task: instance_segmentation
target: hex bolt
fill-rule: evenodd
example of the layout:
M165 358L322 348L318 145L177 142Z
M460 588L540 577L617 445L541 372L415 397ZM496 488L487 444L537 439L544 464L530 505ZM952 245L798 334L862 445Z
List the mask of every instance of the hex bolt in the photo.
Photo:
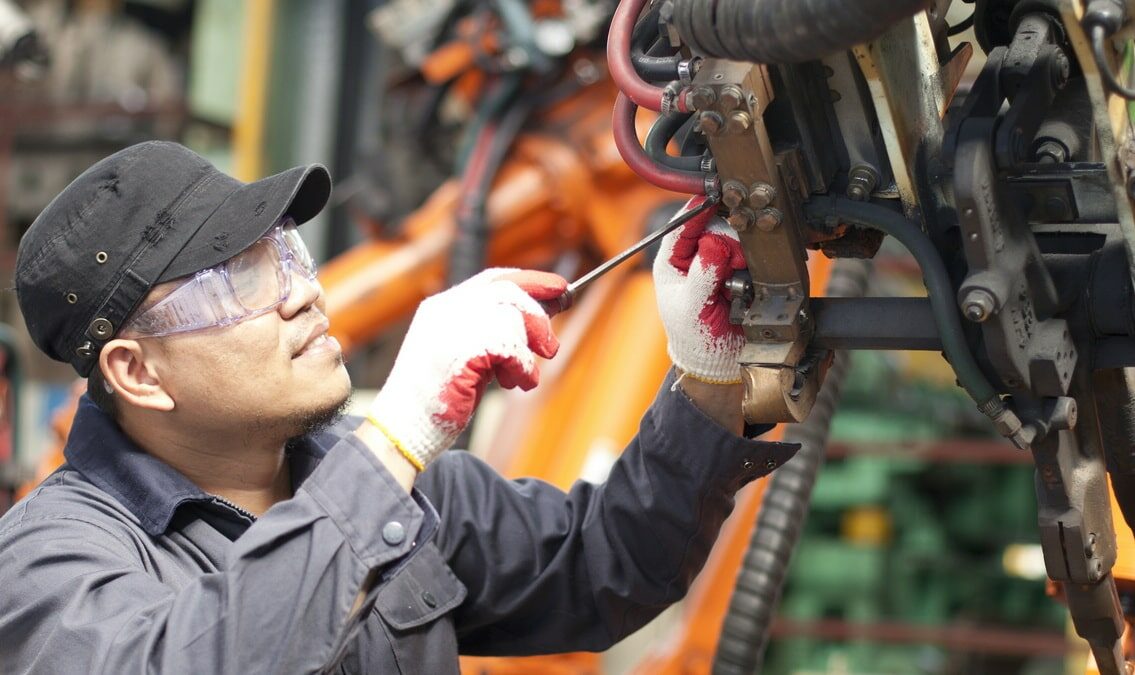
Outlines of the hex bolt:
M781 225L783 218L783 214L779 209L773 208L765 208L758 213L756 219L756 224L759 229L764 232L772 232Z
M726 112L734 110L740 107L744 101L744 93L737 85L732 84L722 87L718 100L721 106L722 110Z
M750 208L740 206L731 212L726 221L739 233L745 232L753 225L756 215Z
M996 308L996 300L987 290L978 288L970 291L966 294L963 303L963 311L967 319L976 323L980 323L987 320Z
M771 204L776 197L776 190L771 184L761 182L753 184L750 189L748 197L749 206L755 209L763 209Z
M746 191L744 185L738 181L734 180L730 180L725 182L722 188L722 194L721 201L728 209L733 210L740 206L745 199L746 195Z
M714 136L720 133L724 124L724 120L721 115L713 111L704 111L699 114L696 126L697 130L709 136Z
M752 125L752 116L747 112L738 110L731 113L726 124L725 132L729 134L739 134L749 129Z
M715 102L717 97L713 89L706 86L700 86L694 88L689 92L687 102L688 107L695 110L703 110L712 106Z
M1050 139L1039 144L1034 152L1034 157L1037 162L1042 163L1062 163L1067 161L1068 151L1064 144L1054 139Z
M849 184L847 190L847 194L850 199L857 201L866 201L875 189L878 183L879 177L878 172L872 167L868 165L863 164L853 167L849 173Z

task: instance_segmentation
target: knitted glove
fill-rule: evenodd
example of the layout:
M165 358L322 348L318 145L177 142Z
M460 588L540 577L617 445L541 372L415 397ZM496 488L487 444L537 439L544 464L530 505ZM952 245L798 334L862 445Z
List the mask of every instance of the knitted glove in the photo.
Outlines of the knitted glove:
M736 383L740 381L739 356L745 341L742 327L729 323L730 303L723 284L737 271L746 267L736 233L711 210L697 216L664 238L653 266L653 274L659 311L668 340L668 352L673 364L696 379L713 383ZM696 198L687 204L687 208L696 207L702 198Z
M539 377L536 356L552 359L559 347L548 318L538 302L556 297L566 289L566 280L552 273L491 268L452 288L424 300L416 312L389 377L372 404L367 418L420 471L451 445L467 425L484 390L494 377L505 388L519 387L527 391L537 385Z

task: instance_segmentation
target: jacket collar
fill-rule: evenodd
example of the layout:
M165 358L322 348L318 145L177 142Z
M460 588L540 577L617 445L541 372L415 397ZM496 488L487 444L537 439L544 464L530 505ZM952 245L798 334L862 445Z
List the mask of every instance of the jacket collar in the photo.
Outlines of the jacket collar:
M165 532L179 507L186 504L198 502L216 503L217 498L205 492L174 468L139 447L85 394L80 401L64 451L67 463L98 487L112 496L134 515L148 534L158 536ZM293 487L298 486L315 468L327 451L317 440L303 437L288 445Z

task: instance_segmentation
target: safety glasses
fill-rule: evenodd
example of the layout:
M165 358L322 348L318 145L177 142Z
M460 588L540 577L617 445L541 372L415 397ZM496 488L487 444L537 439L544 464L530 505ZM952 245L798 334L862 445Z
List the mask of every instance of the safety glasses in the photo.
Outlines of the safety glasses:
M242 252L217 266L200 271L151 307L134 317L120 333L121 337L156 337L226 326L273 311L289 297L293 272L315 283L316 266L292 219L286 216L264 236Z

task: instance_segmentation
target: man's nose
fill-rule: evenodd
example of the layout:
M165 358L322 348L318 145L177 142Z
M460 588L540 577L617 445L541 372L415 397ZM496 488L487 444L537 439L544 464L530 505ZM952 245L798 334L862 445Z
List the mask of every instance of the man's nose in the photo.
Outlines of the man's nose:
M290 318L317 303L323 298L324 290L318 279L292 270L290 282L290 293L281 305L279 310L284 319Z

